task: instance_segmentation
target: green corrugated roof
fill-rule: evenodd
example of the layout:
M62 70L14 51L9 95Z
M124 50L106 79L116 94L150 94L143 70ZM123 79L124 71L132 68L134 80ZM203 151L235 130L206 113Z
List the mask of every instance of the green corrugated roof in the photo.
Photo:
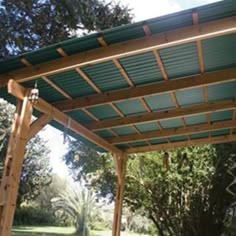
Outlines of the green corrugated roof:
M193 25L192 14L198 12L200 23L216 20L236 15L236 2L232 0L226 0L220 2L136 23L110 29L97 33L82 37L69 40L12 58L0 60L0 74L20 69L26 67L20 60L24 58L34 65L48 62L63 57L55 50L60 47L69 55L96 49L101 47L97 38L101 36L110 45L144 37L143 25L148 25L152 34L174 30ZM169 79L180 79L200 74L200 69L197 46L194 42L168 48L160 49L159 53ZM236 34L201 40L205 72L215 71L236 66L236 52L235 48ZM117 60L135 86L142 86L147 84L164 82L164 78L153 52L147 52L124 57ZM110 61L84 66L80 68L87 77L103 92L107 92L129 88L129 84L111 59ZM75 69L64 72L49 76L48 78L71 97L75 98L98 94ZM165 130L184 126L183 121L179 118L160 121L160 125L155 121L120 127L95 131L97 135L103 138L107 138L131 134L157 131L161 128ZM94 121L89 112L99 120L117 119L121 115L109 104L105 104L87 108L88 112L80 109L65 113L82 124ZM236 93L236 81L207 86L208 99L210 102L235 99ZM190 106L196 104L201 104L205 102L203 87L184 90L178 90L174 92L177 102L180 107ZM170 93L146 96L144 100L151 111L163 111L175 109L176 105ZM125 116L131 116L147 112L140 98L112 103ZM51 103L66 100L64 96L39 77L37 78L41 98ZM197 139L209 137L209 132L204 132L188 135L181 135L172 137L168 140L159 138L148 140L150 144L164 144L162 143L184 141L188 139ZM233 110L214 112L210 114L210 122L215 122L233 119ZM184 117L187 126L208 123L206 114ZM114 146L122 149L149 145L146 141L138 141L127 144L118 144ZM105 151L74 132L70 131L71 135L100 151ZM6 88L0 88L0 96L13 104L16 100L6 92ZM210 132L211 136L225 135L230 133L229 129ZM64 127L53 120L52 125L63 131ZM35 80L21 84L26 87L33 87ZM40 115L36 111L35 115Z

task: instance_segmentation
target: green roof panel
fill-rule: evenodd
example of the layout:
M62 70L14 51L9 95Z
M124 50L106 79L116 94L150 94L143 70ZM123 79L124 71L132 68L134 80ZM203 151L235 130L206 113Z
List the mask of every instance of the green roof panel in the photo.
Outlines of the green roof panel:
M107 138L114 137L114 135L108 130L101 130L94 132L101 137L103 138Z
M170 94L168 93L164 93L166 94L154 95L145 97L145 100L153 112L154 111L158 111L167 110L175 108L175 104L174 104Z
M226 0L222 1L207 5L199 7L197 9L199 16L199 23L204 23L209 21L222 19L226 17L228 17L235 16L236 12L236 4L235 0Z
M182 127L183 125L183 124L179 118L175 119L172 119L160 121L161 126L165 129L173 128Z
M167 16L160 16L158 21L157 18L154 18L148 21L148 23L151 33L154 34L169 31L174 30L177 28L185 27L193 25L192 24L192 13L190 10L189 10L182 11L182 14L179 14L179 12L175 13L173 13Z
M120 62L126 72L133 83L137 86L149 83L153 83L161 81L163 81L163 77L161 72L154 55L151 51L146 53L140 54L132 56L130 56L120 59Z
M134 128L130 126L127 126L123 127L113 128L113 129L118 135L123 136L131 134L135 134L136 132Z
M158 126L156 122L147 122L149 123L137 124L136 125L136 126L141 133L149 132L153 131L157 131L159 130Z
M170 142L174 142L187 141L187 137L184 135L180 135L182 136L177 136L171 137L169 138Z
M0 59L0 73L6 73L10 71L20 69L25 68L25 65L20 61L20 57L9 57L9 58L2 60L4 59Z
M202 88L192 88L194 89L181 90L177 90L175 93L176 97L178 102L181 107L184 106L196 104L204 103L204 99L203 90Z
M197 115L185 117L186 124L189 126L194 125L207 123L207 116L204 114L199 114L201 115Z
M224 111L214 112L210 114L211 118L211 121L214 122L220 121L231 120L233 117L233 111L231 110L227 110L229 111Z
M208 132L203 132L201 133L197 133L191 134L189 135L190 139L194 139L192 140L197 139L208 138L209 134Z
M234 80L233 82L229 82L220 84L212 85L207 87L208 93L208 98L210 102L222 100L234 100L236 97L236 83Z
M198 59L198 55L196 43L191 43L187 44L166 48L160 50L160 55L167 72L169 79L173 79L178 78L199 74L200 72Z
M54 75L48 77L52 81L61 88L68 94L73 98L76 97L86 96L98 93L91 87L87 85L89 84L81 77L77 71L73 70L69 71Z
M146 110L140 101L141 100L135 99L131 100L128 100L120 102L119 102L115 104L122 113L126 115L132 115L142 113L144 113Z
M39 90L39 96L43 99L50 103L56 102L59 101L65 100L65 97L63 95L53 88L46 82L40 78L38 80L35 80L30 81L22 83L23 86L26 87L30 88L34 88L35 84L36 81L37 81L37 86Z
M119 116L115 110L109 105L105 104L106 105L102 105L88 108L89 111L99 119L102 120L111 118L115 118L119 117Z
M145 146L147 145L147 142L143 141L139 141L135 142L131 142L130 144L134 147Z
M84 66L82 69L97 86L104 92L115 90L119 90L120 89L129 87L126 81L123 77L119 70L114 64L113 62L109 61L110 62L105 62L93 65Z
M220 130L212 131L211 133L212 138L213 137L225 135L229 135L230 133L230 129L222 129L224 130Z
M218 70L236 66L236 53L235 46L236 38L236 34L232 34L219 37L218 37L205 40L202 41L203 55L204 59L205 69L207 72L210 71Z
M65 113L70 116L70 117L74 119L80 123L86 123L94 121L95 120L88 115L88 114L81 110L73 110L75 111L70 111Z
M167 139L163 138L159 139L161 138L157 139L154 139L150 140L150 143L154 145L157 144L163 144L167 143Z

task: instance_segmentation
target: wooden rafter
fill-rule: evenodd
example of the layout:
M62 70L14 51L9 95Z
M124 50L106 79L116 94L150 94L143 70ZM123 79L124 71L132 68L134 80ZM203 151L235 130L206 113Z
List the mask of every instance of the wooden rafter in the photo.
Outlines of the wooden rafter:
M54 60L40 65L32 66L14 71L13 72L0 75L0 87L6 86L9 79L14 79L18 82L23 82L41 77L59 73L89 64L94 64L114 59L146 52L156 49L166 48L172 46L193 42L199 40L215 37L236 32L236 25L235 21L236 17L231 17L224 19L187 27L167 32L160 33L146 38L142 38L108 46L108 47L89 51Z
M93 95L85 97L73 99L69 101L64 101L53 104L61 110L66 111L75 110L84 107L90 107L99 105L103 104L107 104L112 102L116 102L124 100L138 98L151 95L157 94L161 94L171 92L176 90L180 90L189 89L197 87L201 87L204 85L210 85L227 82L234 81L236 80L236 68L230 68L232 69L227 69L215 72L207 73L200 75L177 80L171 80L154 84L141 86L132 88L123 89L118 91L114 91L96 95Z
M68 116L45 101L43 99L39 98L38 102L34 104L34 107L41 112L52 117L55 120L61 124L69 127L67 128L82 136L101 147L113 153L122 154L122 151L110 144L105 140L101 138ZM24 91L25 93L25 88L13 80L10 80L8 84L8 92L19 99L23 99ZM69 125L68 124L67 120L70 120Z
M160 62L160 64L162 67L161 66L161 71L165 80L168 80L168 77L164 67L162 63L161 58L158 52L156 51L158 50L153 50L153 53L156 58L156 59L159 65ZM151 32L149 27L146 23L143 27L143 28L145 35L147 38L151 36ZM156 121L156 123L159 129L162 130L163 130L163 128L160 122L158 121ZM168 143L170 141L168 137L167 140ZM143 97L143 101L145 101L144 99ZM151 111L150 109L149 114Z
M117 144L129 142L142 141L159 138L168 138L183 135L187 135L197 133L207 132L211 132L217 130L227 129L236 127L236 120L230 120L228 121L218 122L210 124L192 125L191 126L175 128L167 129L161 131L157 131L147 132L140 134L130 134L125 136L115 137L108 138L107 141L112 144Z
M149 152L153 151L173 149L190 146L195 146L199 145L212 144L222 143L231 142L235 142L236 140L236 136L234 133L233 135L229 135L214 137L198 139L183 141L163 144L159 144L150 146L137 147L131 148L125 150L128 154L145 152Z
M113 62L122 75L123 77L131 88L135 86L131 79L130 79L128 75L120 63L117 59L113 59ZM140 98L139 100L144 106L147 111L148 112L152 111L151 110L146 102L143 98ZM115 104L111 103L112 108L122 117L125 117L125 115L119 110ZM99 37L97 38L102 47L106 47L108 46L103 37ZM134 125L132 125L132 127L137 133L141 133L140 132L136 126ZM146 143L150 144L149 142Z
M169 78L164 65L160 55L158 51L157 50L153 50L153 53L156 59L158 65L161 71L163 77L166 82L167 80L168 82ZM176 108L179 108L179 104L176 96L174 91L172 91L171 94L172 101L174 102ZM149 37L151 36L151 32L148 25L144 25L146 26L144 28L143 26L146 36ZM182 122L184 127L186 127L186 123L184 118L182 116L181 118L181 122ZM188 139L190 139L189 136L188 137L187 135Z
M236 108L236 104L235 102L230 100L225 100L227 101L214 102L188 106L181 108L177 108L163 111L146 113L141 114L137 115L127 116L123 118L117 118L96 122L92 122L85 124L84 124L88 129L93 130L101 130L109 128L122 126L126 126L134 124L139 124L158 120L159 121L163 120L174 119L182 117L191 116L210 113L213 112L218 111L231 110Z
M198 56L199 65L201 74L204 74L205 72L204 59L203 55L202 44L201 40L197 40L196 42L197 46ZM192 14L193 23L194 25L198 25L199 23L199 17L197 12L196 12ZM203 93L205 102L207 103L209 102L208 95L207 86L203 86ZM207 114L207 121L210 125L211 122L211 119L210 114ZM210 134L209 132L209 136L210 138Z

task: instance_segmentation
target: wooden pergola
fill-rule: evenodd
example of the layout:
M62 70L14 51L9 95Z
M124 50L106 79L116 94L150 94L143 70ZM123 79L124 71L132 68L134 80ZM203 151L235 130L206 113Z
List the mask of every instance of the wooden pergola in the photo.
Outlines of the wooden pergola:
M236 36L236 5L234 1L227 0L217 3L109 30L81 38L70 40L33 52L0 62L0 97L16 104L16 110L7 152L0 190L0 236L10 236L13 221L19 184L26 143L33 137L48 123L61 130L66 126L72 136L82 140L100 152L107 151L112 152L116 163L117 181L117 187L112 236L119 236L120 232L127 154L170 149L188 146L236 141L236 105L234 97L236 93L236 52L235 48ZM37 79L40 98L34 99L33 85ZM37 119L31 123L33 111Z

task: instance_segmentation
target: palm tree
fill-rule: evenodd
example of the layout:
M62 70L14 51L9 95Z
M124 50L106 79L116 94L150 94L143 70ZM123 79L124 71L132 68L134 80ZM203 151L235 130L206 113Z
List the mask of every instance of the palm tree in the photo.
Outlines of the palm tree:
M59 212L62 213L62 216L70 217L71 218L76 229L76 234L81 236L89 236L89 229L92 223L98 218L99 214L99 207L96 202L95 195L92 190L87 188L83 186L73 185L75 186L70 186L68 190L61 194L56 198L52 199L53 209L54 207L55 212Z

